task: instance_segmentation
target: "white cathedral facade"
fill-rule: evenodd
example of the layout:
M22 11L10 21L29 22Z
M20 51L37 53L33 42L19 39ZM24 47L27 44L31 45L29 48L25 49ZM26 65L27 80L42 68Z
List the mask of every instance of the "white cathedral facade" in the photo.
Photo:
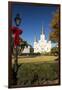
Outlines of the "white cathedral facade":
M52 41L48 41L45 39L45 35L43 31L43 25L42 27L42 31L40 35L40 40L38 42L36 37L35 36L34 43L34 53L43 53L47 52L47 53L51 51L51 45L52 47L51 42Z

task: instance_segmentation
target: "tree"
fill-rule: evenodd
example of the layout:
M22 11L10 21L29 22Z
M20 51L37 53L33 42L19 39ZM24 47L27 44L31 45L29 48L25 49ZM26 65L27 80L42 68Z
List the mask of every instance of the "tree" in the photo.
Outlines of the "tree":
M52 32L50 34L50 39L54 42L59 43L59 39L60 27L60 15L59 11L60 13L59 7L53 15L53 19L52 17L51 24Z
M57 55L59 54L59 51L58 47L54 47L51 49L51 53Z
M27 46L27 42L25 41L21 38L19 38L20 44L19 44L17 49L18 53L18 55L20 55L24 49L25 46ZM14 48L14 44L13 46L13 53L15 56L16 52L15 53L16 49Z

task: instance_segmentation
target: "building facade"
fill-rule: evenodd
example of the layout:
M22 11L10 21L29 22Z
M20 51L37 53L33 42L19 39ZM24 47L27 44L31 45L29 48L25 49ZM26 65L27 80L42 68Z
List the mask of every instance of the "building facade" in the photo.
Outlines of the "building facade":
M41 53L50 52L51 50L51 41L50 40L48 41L45 39L45 35L43 31L43 25L42 27L42 31L40 35L40 40L38 42L36 36L35 35L34 44L34 53Z
M30 53L30 46L26 47L26 45L24 49L22 52L23 53Z

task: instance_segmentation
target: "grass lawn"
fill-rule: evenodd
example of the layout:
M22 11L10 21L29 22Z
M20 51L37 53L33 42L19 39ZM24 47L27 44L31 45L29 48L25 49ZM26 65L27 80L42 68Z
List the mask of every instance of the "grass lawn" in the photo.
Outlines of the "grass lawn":
M56 58L57 60L58 56L37 56L33 57L29 56L20 56L18 57L18 61L19 65L21 63L31 63L35 62L33 63L38 62L48 62L46 61L50 62L53 62ZM12 62L14 63L14 59L15 59L13 56Z

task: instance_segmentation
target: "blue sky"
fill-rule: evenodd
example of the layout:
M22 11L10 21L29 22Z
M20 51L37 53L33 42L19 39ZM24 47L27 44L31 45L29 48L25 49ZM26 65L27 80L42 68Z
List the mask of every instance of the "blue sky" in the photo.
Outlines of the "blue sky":
M24 40L25 40L30 44L33 46L34 38L36 32L37 39L39 40L40 38L40 33L42 28L42 24L43 25L45 36L46 34L46 38L48 41L49 37L49 34L51 31L50 23L53 17L53 13L55 12L58 7L57 5L46 5L36 6L25 4L20 4L22 3L18 4L13 4L12 9L12 25L15 26L15 24L14 19L17 13L19 13L21 18L22 18L22 21L19 27L20 28L24 31L23 32L21 36Z

